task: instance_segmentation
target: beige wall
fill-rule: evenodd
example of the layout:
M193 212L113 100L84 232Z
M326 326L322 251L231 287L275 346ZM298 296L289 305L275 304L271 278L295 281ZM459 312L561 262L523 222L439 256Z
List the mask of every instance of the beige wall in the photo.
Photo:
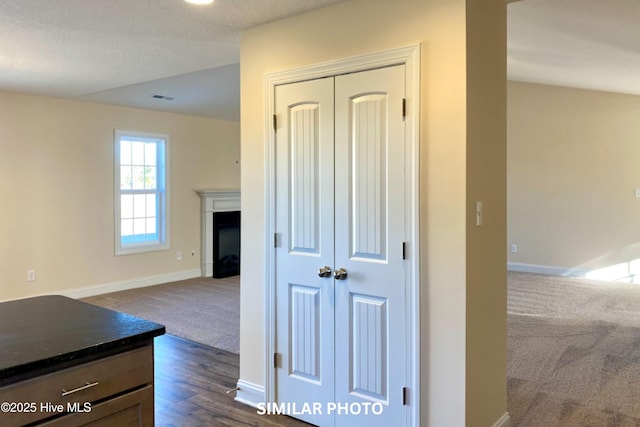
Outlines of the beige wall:
M640 217L640 199L634 198L634 188L640 188L640 169L637 164L640 157L640 97L635 96L515 82L508 83L508 242L518 244L518 254L509 254L509 262L583 270L587 271L640 258L640 229L637 222Z
M504 177L504 137L499 131L505 119L495 118L491 114L503 114L504 68L504 49L505 3L500 0L468 0L487 10L473 9L468 18L465 0L353 0L243 32L241 45L242 129L242 192L243 216L241 320L241 380L264 386L264 247L265 147L264 74L357 55L421 43L420 183L421 271L421 396L422 426L490 426L506 412L505 349L506 331L503 320L506 285L504 279L504 213ZM472 33L484 32L483 40L498 44L490 48L470 40L470 47L480 50L469 59L483 59L481 69L471 68L472 73L483 73L486 66L497 74L479 74L469 80L474 97L485 96L489 88L498 90L490 98L495 108L481 113L484 103L467 106L467 20L479 20ZM470 197L485 197L493 215L480 238L467 234ZM480 128L481 133L468 142L474 153L480 151L484 143L495 156L485 156L467 170L467 120L472 129ZM483 250L484 270L472 263L467 267L467 249L473 254L480 252L477 245L495 240L502 244L490 244ZM468 299L467 286L481 289L487 279L494 280L486 296L478 300ZM467 337L467 313L482 326L472 329L473 337ZM482 276L467 283L467 268ZM485 119L498 130L485 130L479 123ZM487 351L479 344L484 338L493 349ZM487 170L495 171L493 177L483 178ZM467 183L473 183L473 193L467 193ZM483 114L476 122L472 117L476 114Z
M53 293L200 268L200 201L193 189L214 187L227 188L239 187L240 172L234 161L239 158L239 123L165 113L4 92L0 92L0 262L0 301L46 293ZM170 134L171 251L114 257L113 158L114 128ZM27 269L36 269L37 281L26 282ZM182 261L175 260L178 249L185 253ZM190 258L191 249L197 250L196 257Z
M504 413L506 406L506 269L506 107L506 24L504 3L485 2L467 2L467 236L466 259L467 293L466 355L467 359L467 425L490 426L496 421L496 414ZM476 201L481 201L483 206L483 217L482 226L476 226L475 217Z

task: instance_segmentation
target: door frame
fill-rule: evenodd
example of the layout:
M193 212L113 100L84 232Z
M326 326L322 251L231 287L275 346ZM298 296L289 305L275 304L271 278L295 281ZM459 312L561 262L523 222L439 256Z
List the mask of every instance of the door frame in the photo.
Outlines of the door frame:
M420 426L420 340L419 327L420 323L419 248L419 130L420 82L420 44L409 46L377 53L336 60L309 66L271 73L265 75L265 134L267 138L265 146L265 207L265 282L264 315L264 380L265 402L274 402L276 383L274 356L276 345L275 310L276 296L275 263L276 259L274 243L276 226L275 205L275 190L276 186L275 167L275 133L273 120L275 87L279 85L363 71L395 65L406 65L406 119L405 183L407 191L405 205L405 234L407 238L407 271L405 288L407 336L407 385L409 389L409 411L408 426Z

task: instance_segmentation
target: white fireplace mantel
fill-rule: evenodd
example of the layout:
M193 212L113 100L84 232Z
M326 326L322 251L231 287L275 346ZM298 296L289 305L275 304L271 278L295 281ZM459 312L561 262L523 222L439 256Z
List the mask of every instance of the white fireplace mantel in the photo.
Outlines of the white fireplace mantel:
M208 190L196 190L201 199L201 268L203 277L211 277L213 273L213 212L241 211L241 207L240 190L219 190L212 189Z

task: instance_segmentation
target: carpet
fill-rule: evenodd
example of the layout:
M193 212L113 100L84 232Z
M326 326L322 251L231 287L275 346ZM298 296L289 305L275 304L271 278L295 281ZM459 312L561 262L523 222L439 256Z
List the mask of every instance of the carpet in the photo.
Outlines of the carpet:
M142 288L128 290L84 298L85 302L133 315L165 325L167 333L213 347L239 354L240 292L240 276L234 276L226 279L197 278Z
M512 314L550 318L585 321L600 321L609 322L621 325L640 327L640 285L636 284L590 280L582 278L544 275L509 272L508 277L508 313Z
M508 273L508 324L507 373L508 408L513 426L640 426L640 285L602 282L571 278L518 273Z

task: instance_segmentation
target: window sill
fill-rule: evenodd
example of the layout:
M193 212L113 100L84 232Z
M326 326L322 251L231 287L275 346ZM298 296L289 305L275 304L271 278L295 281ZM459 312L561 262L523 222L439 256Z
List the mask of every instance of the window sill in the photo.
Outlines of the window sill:
M124 247L116 247L115 252L116 256L128 255L146 253L152 252L165 251L170 249L170 245L167 243L163 244L143 245L131 245Z

